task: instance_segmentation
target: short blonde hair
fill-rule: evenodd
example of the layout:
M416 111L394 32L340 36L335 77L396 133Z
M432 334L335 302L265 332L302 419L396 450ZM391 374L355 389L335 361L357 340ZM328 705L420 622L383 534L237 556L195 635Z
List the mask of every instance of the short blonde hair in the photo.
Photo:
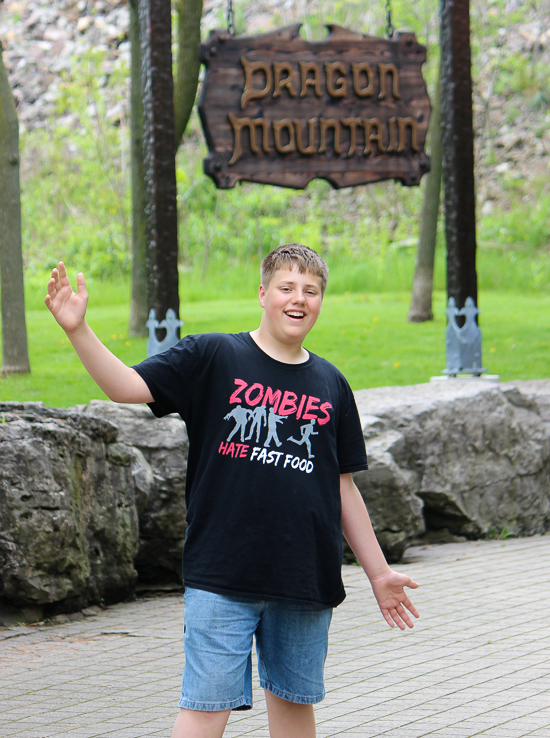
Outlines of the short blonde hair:
M270 252L263 260L261 266L261 283L265 289L267 288L274 274L277 270L286 268L297 269L298 273L303 274L308 272L320 278L321 282L321 289L324 294L328 281L328 267L321 257L312 249L299 243L291 243L282 245Z

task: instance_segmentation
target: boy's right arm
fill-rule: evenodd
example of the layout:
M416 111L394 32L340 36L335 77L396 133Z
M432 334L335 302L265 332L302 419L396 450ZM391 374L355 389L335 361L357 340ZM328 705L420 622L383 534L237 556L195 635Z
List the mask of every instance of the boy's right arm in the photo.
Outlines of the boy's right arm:
M147 403L155 401L145 382L133 368L127 366L103 345L85 321L85 317L88 295L83 274L79 273L77 277L77 294L73 291L63 263L59 262L59 269L53 269L51 278L48 283L48 294L45 299L46 305L71 342L86 369L98 385L112 401L127 403Z

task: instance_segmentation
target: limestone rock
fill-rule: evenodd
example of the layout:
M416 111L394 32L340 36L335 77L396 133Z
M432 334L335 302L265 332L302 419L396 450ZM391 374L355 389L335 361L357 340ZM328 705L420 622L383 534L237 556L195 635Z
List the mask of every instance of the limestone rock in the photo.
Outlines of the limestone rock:
M550 380L497 385L481 380L458 380L408 387L380 388L356 392L359 413L375 415L384 423L380 438L389 430L401 432L404 441L395 446L396 456L391 456L400 470L412 473L408 490L424 501L423 516L429 530L447 529L453 534L476 538L490 532L509 531L516 535L532 535L550 529ZM390 475L391 459L386 458L386 474Z
M95 401L69 410L47 408L41 403L0 403L0 600L28 610L46 608L49 614L101 602L121 600L133 591L138 569L140 581L155 587L181 581L181 559L185 530L185 484L188 441L185 425L177 415L156 420L147 407ZM390 561L398 561L406 547L426 529L432 534L474 538L504 530L523 536L550 530L550 379L497 385L481 380L451 380L439 383L356 391L370 469L353 476L368 507L380 543Z
M186 525L185 489L188 441L185 425L179 416L173 415L157 420L147 407L95 400L81 410L85 415L104 418L117 427L120 441L138 449L133 458L133 473L138 488L139 524L139 549L135 561L140 583L155 585L182 580L182 556Z
M514 404L531 408L535 408L541 419L546 426L550 428L550 380L527 380L520 382L513 382L505 383L501 386L504 393L508 400Z
M354 474L354 480L360 491L368 509L378 540L389 562L395 562L400 560L410 541L424 532L424 521L422 515L423 502L416 494L419 484L418 475L413 471L400 467L396 461L405 449L405 436L400 432L389 430L366 442L369 470Z
M131 467L131 448L117 441L117 428L102 418L83 416L70 410L47 409L40 403L0 403L0 596L16 606L45 605L52 611L78 609L92 602L121 600L132 592L137 576L133 564L138 542L138 523Z

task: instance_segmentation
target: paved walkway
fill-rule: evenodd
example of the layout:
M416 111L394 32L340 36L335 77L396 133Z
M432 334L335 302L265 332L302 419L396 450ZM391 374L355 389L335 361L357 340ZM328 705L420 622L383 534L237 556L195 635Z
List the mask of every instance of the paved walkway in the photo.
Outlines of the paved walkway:
M465 738L472 736L503 738L550 738L550 628L548 605L550 558L550 535L528 539L454 544L410 549L405 563L399 567L423 584L413 595L422 617L412 632L390 631L379 615L368 586L359 567L344 567L348 600L335 611L326 674L327 698L317 709L318 737L339 736L399 738ZM17 736L21 738L169 737L176 710L182 661L181 633L183 604L180 595L118 605L96 615L62 625L12 628L0 632L0 736ZM256 705L252 711L232 714L225 736L229 738L244 736L268 737L265 706L260 689L255 690Z

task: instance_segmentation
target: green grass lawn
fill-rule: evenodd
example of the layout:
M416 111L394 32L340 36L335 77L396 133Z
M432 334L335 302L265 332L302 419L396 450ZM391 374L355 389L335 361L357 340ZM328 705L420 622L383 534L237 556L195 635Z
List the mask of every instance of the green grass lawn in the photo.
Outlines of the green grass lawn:
M434 303L435 321L421 324L409 324L406 319L409 302L409 293L360 295L327 295L317 324L306 343L306 347L330 360L344 372L354 389L378 386L420 383L441 372L445 365L444 333L446 322L444 293L436 293ZM503 380L550 377L550 296L542 294L525 295L487 292L480 296L480 322L483 333L483 363L490 373L499 374ZM0 378L0 400L34 401L41 400L47 405L64 407L87 402L93 398L105 398L81 366L70 344L47 310L37 301L30 301L27 323L32 374ZM113 352L129 365L145 359L145 339L128 338L128 305L119 289L95 283L88 312L89 324ZM257 327L262 313L255 298L244 300L182 303L180 312L185 324L183 333L220 332L237 332Z

